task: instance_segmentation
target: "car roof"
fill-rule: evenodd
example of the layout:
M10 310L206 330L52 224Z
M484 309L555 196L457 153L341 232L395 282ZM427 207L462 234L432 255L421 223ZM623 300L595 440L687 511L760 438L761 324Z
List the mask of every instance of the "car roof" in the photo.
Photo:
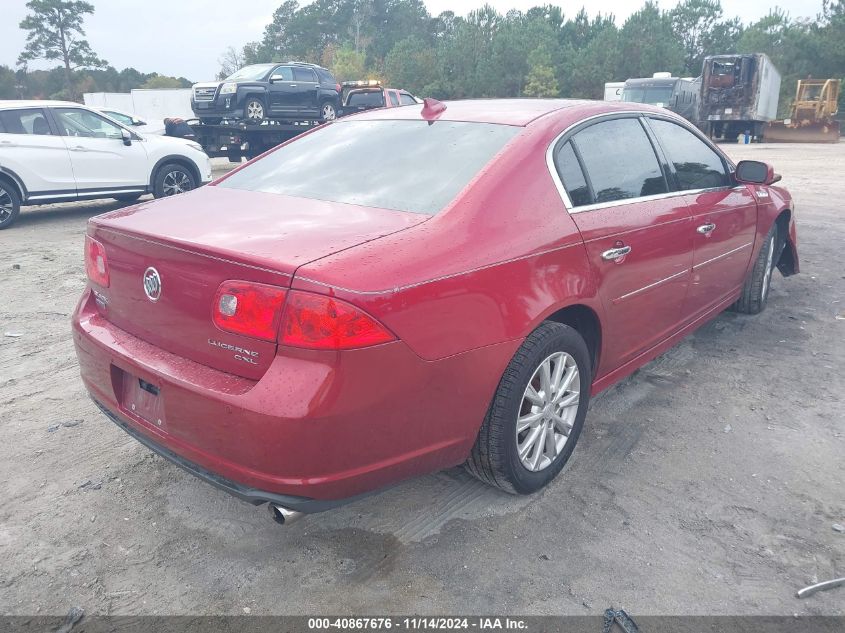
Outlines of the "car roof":
M537 119L556 112L565 112L571 119L622 111L635 111L665 113L665 109L636 103L565 99L489 99L444 101L446 108L436 120L488 123L519 126L525 126ZM401 108L396 108L372 110L344 117L341 121L360 120L421 120L421 107L409 105Z
M0 109L21 108L61 107L89 107L75 102L51 100L0 100Z

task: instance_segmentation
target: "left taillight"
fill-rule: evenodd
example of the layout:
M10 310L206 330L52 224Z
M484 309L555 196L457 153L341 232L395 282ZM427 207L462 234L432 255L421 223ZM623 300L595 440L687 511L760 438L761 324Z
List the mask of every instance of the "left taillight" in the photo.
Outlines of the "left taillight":
M276 341L286 290L275 286L241 281L225 281L219 287L215 295L212 311L213 321L217 327L224 331L268 341Z
M104 246L98 241L87 235L85 236L85 252L86 270L89 280L103 287L109 287L109 273L108 262Z

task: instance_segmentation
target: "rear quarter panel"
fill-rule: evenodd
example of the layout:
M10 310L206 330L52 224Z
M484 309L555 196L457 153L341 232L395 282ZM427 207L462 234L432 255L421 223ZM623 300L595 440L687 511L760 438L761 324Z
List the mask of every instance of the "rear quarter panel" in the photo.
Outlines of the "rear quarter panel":
M452 204L430 220L402 233L377 240L305 265L297 271L292 287L331 294L360 306L383 322L425 360L435 360L492 344L524 338L548 315L567 304L585 304L599 314L601 310L580 235L564 206L545 164L545 153L557 127L539 123L528 127L498 154Z

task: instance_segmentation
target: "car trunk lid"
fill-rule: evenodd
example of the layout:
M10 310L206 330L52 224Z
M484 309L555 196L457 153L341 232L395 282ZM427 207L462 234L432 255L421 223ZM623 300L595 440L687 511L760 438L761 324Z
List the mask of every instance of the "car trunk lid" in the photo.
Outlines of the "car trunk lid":
M276 351L276 341L265 341L219 330L211 319L216 291L225 280L240 280L288 288L298 266L423 222L428 216L240 190L207 187L194 192L105 214L93 219L88 232L105 247L110 277L109 288L95 287L103 315L118 327L164 350L217 369L256 380L266 371ZM161 285L160 296L154 301L146 294L144 278L154 268Z

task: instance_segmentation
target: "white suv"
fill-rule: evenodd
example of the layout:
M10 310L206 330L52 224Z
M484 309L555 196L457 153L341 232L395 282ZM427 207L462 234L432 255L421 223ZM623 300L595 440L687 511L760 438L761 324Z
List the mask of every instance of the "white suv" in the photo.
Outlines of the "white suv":
M0 230L15 222L22 205L102 198L132 201L147 193L162 197L189 191L211 180L210 160L198 143L184 139L139 133L87 107L74 103L50 101L0 101Z

